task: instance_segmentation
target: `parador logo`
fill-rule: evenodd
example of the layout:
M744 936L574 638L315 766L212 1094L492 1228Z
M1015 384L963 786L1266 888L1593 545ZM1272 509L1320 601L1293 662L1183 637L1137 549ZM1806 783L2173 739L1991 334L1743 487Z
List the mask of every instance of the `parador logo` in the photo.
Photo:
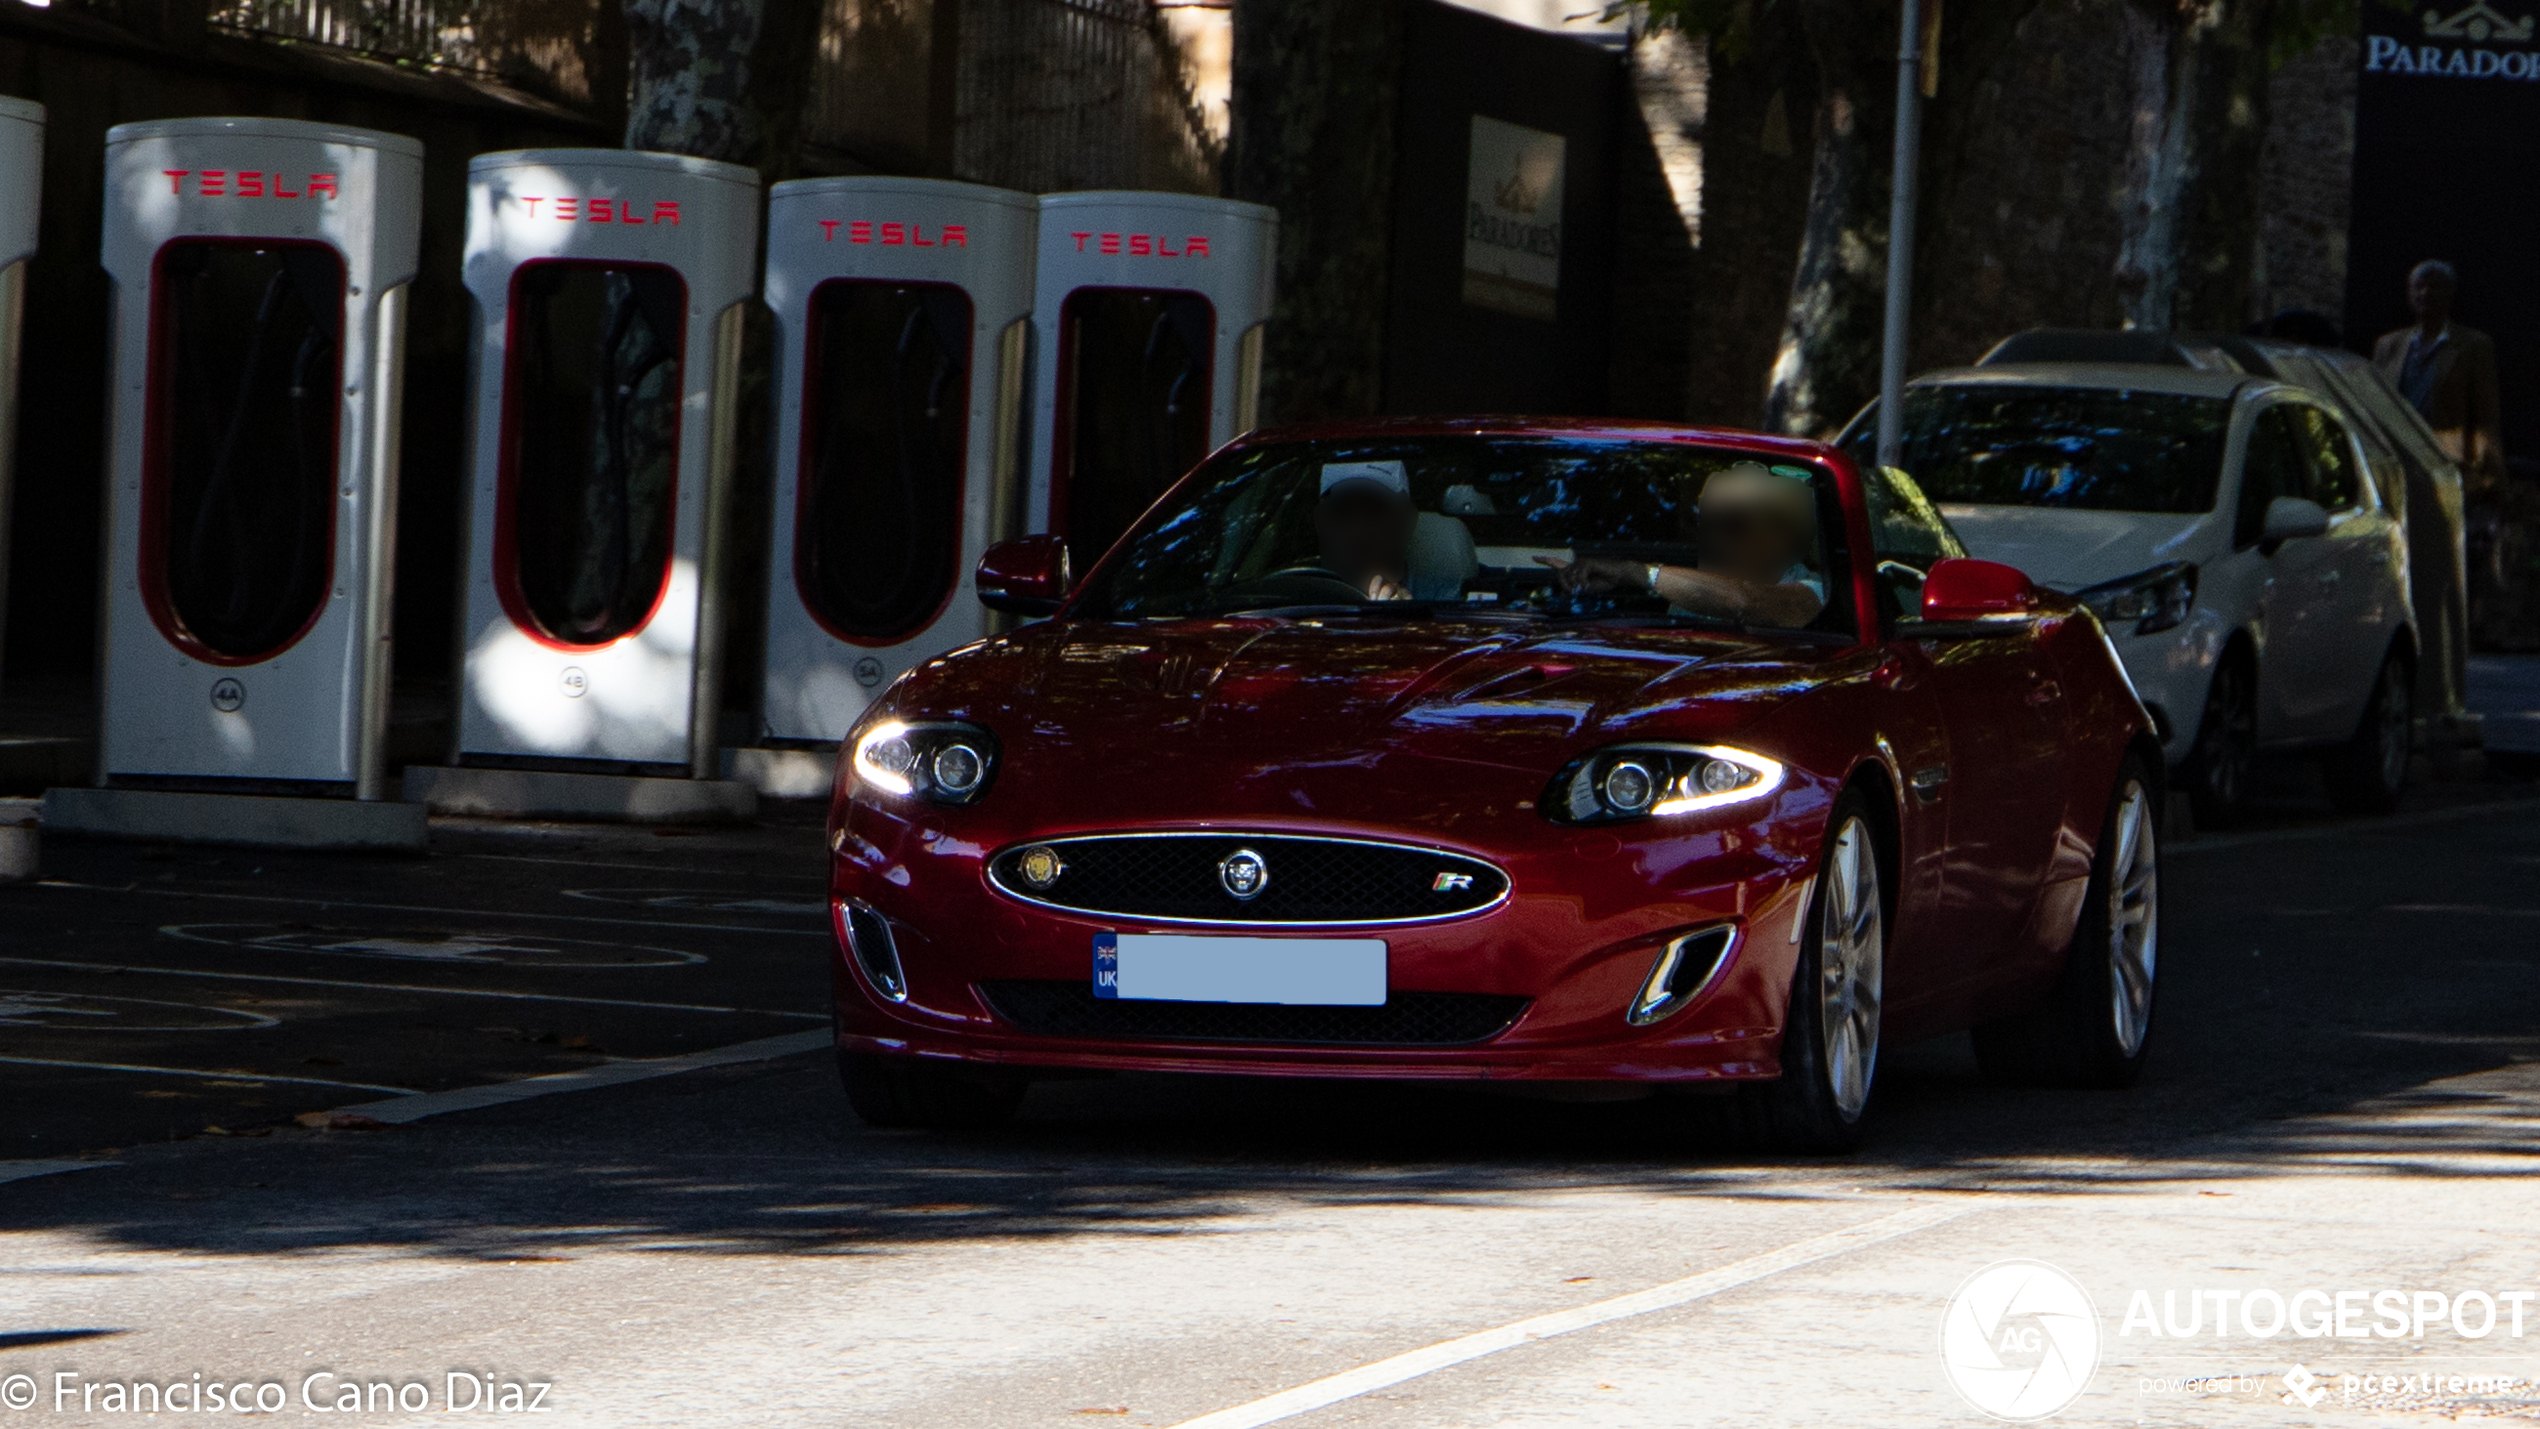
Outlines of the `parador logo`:
M2540 24L2530 13L2515 19L2482 0L2475 1L2450 15L2430 8L2421 15L2421 30L2426 39L2455 41L2452 45L2432 43L2411 46L2397 36L2369 35L2364 68L2367 73L2405 74L2429 77L2540 81L2540 55L2518 50L2502 51L2485 47L2491 44L2520 45L2531 41Z

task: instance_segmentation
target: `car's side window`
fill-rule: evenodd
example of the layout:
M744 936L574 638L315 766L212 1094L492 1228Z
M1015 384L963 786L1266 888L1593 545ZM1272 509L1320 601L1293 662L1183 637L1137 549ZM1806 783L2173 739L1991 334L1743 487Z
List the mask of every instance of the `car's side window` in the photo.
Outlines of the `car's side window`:
M2351 446L2343 427L2333 416L2316 407L2304 406L2294 409L2310 476L2308 495L2325 509L2333 512L2355 508L2362 500Z
M2295 413L2304 409L2289 404L2276 404L2261 411L2252 427L2244 459L2239 497L2235 513L2235 545L2256 545L2263 530L2268 507L2277 496L2309 496L2309 480L2302 449L2303 439L2295 424Z
M1920 608L1920 589L1931 567L1940 560L1964 557L1966 553L1952 529L1908 474L1897 468L1870 468L1863 471L1863 482L1868 501L1877 589L1885 618L1912 618Z

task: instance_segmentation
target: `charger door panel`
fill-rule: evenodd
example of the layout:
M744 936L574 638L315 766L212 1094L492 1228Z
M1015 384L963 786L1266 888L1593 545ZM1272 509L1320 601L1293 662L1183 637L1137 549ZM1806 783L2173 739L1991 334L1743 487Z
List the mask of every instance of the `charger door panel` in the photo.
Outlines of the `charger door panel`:
M1047 195L1041 201L1035 327L1049 354L1036 371L1030 510L1036 527L1065 537L1076 571L1085 571L1165 489L1211 451L1253 425L1258 390L1260 326L1268 317L1276 246L1276 211L1252 203L1164 193L1090 192Z
M1021 532L1023 490L1017 455L1039 203L1031 196L975 185L923 179L841 178L779 183L770 194L767 298L775 314L781 377L774 444L777 474L771 551L762 735L774 741L840 741L877 691L912 665L988 633L984 609L968 594L969 577L989 543Z
M101 768L111 783L165 776L352 784L375 798L386 716L404 286L416 271L423 147L413 140L374 132L273 119L192 119L124 125L108 131L103 257L114 291Z
M620 765L696 765L695 734L711 741L712 712L694 708L713 685L713 527L728 473L731 383L738 357L740 307L752 290L760 187L754 171L706 160L617 150L546 150L483 155L472 161L464 273L478 319L471 386L469 561L465 597L459 751L462 761L585 760Z
M37 252L45 112L42 104L0 96L0 628L4 628L12 507L12 476L16 440L21 341L28 261Z

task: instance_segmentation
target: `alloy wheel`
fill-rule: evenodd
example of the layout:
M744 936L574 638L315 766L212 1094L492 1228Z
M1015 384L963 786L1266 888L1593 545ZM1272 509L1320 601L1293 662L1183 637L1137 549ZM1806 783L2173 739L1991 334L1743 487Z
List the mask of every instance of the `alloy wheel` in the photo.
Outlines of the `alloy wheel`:
M2142 783L2128 782L2115 817L2116 846L2108 877L2108 934L2114 1033L2120 1050L2129 1058L2139 1051L2149 1030L2158 957L2158 888L2157 843L2148 794Z
M2233 661L2220 666L2214 675L2200 730L2200 776L2213 804L2219 809L2238 806L2253 771L2256 743L2256 712L2240 665Z
M2411 744L2412 707L2405 668L2395 659L2384 664L2378 710L2380 726L2377 732L2383 786L2397 791L2405 784Z
M1837 832L1827 870L1821 917L1819 959L1821 1027L1828 1087L1840 1115L1847 1121L1859 1119L1868 1104L1878 1054L1883 983L1883 914L1876 849L1870 830L1860 818L1852 818Z

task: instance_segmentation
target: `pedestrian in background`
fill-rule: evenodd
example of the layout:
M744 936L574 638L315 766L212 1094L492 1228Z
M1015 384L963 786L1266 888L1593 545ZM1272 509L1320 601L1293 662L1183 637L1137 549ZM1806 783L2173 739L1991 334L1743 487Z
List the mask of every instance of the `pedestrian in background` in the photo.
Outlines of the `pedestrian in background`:
M2375 364L2420 412L2462 471L2469 569L2468 616L2470 642L2474 648L2523 651L2540 649L2540 516L2540 492L2509 481L2502 443L2494 343L2484 334L2452 320L2458 275L2448 263L2429 259L2411 271L2407 293L2418 323L2383 335L2374 346Z
M2381 335L2374 348L2374 362L2426 419L2462 470L2465 490L2474 497L2494 491L2505 479L2494 343L2487 335L2452 320L2458 275L2448 263L2430 259L2411 270L2407 295L2417 324Z

